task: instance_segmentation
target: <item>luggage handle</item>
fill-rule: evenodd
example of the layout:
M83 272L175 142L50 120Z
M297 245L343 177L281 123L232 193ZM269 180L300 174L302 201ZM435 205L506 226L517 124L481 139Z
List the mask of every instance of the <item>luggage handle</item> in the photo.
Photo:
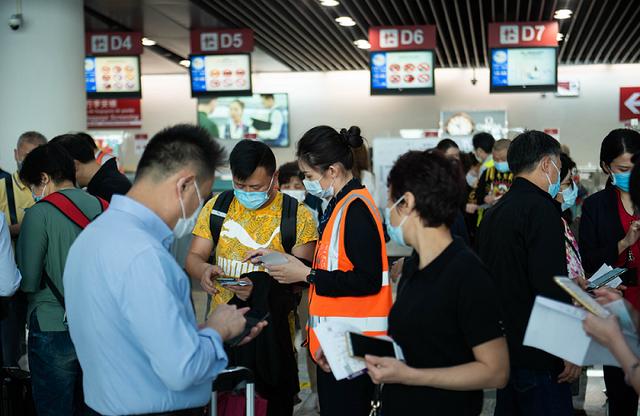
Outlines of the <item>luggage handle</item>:
M246 416L255 416L255 382L253 373L249 368L237 366L235 367L230 367L220 372L217 377L212 386L211 403L211 414L215 416L217 412L217 384L220 378L228 378L233 377L239 379L238 383L233 383L236 385L242 382L246 382L245 392L246 406Z

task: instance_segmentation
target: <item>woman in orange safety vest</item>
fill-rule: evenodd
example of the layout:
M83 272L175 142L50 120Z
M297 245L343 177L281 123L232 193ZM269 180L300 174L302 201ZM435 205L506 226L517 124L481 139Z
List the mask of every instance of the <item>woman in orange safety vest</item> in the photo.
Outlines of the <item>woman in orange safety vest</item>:
M327 126L318 126L306 132L298 143L297 156L301 170L305 176L304 183L307 192L329 201L319 226L320 237L312 264L306 264L294 257L288 255L289 263L277 266L267 266L270 274L281 283L292 283L305 282L310 285L309 298L308 346L312 357L324 371L318 371L318 395L322 413L334 416L357 416L369 414L374 387L370 377L357 374L348 379L336 380L323 354L315 332L317 326L324 323L336 326L346 326L355 331L370 335L385 335L387 331L387 319L392 303L391 288L389 284L387 256L381 216L370 193L352 174L353 160L353 149L364 145L358 126L339 131ZM266 250L259 250L248 255L265 254Z

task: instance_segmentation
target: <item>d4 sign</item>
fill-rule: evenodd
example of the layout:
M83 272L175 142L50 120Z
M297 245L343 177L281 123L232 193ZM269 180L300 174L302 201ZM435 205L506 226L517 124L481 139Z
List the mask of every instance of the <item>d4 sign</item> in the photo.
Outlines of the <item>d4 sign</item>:
M87 55L138 55L142 53L142 47L141 43L142 35L136 32L113 32L111 33L87 33L85 41L85 47Z

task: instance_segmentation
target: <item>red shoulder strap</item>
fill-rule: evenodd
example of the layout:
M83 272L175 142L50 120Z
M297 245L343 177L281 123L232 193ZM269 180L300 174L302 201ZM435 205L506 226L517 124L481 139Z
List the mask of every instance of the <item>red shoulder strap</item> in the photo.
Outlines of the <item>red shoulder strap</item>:
M52 204L56 208L71 221L82 229L84 229L90 222L89 218L83 213L73 201L63 194L59 192L54 192L46 197L40 202Z
M109 203L105 200L99 197L96 197L99 201L103 212L109 207Z

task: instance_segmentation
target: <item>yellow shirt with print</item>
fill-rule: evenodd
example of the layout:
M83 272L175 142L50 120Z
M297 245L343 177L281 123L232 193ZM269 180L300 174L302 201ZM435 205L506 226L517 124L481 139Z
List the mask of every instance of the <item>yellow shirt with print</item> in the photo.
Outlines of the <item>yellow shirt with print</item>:
M21 223L25 214L25 210L29 208L35 204L30 188L21 182L17 173L13 173L12 177L14 198L16 207L16 214L18 223ZM0 210L4 213L7 224L11 224L10 219L10 213L7 196L6 189L5 179L0 179Z
M248 251L263 248L284 252L281 239L280 228L282 212L283 194L278 193L271 203L256 210L250 210L241 205L234 197L222 226L218 243L214 250L215 263L224 270L225 276L239 278L242 274L254 271L264 271L263 267L246 262L242 262ZM295 247L303 245L318 240L318 233L313 215L304 205L299 204L297 212L296 237ZM193 235L213 241L210 229L210 217L217 195L205 204L199 215ZM233 297L233 293L216 283L216 287L219 292L212 298L211 312L217 305L227 303Z

